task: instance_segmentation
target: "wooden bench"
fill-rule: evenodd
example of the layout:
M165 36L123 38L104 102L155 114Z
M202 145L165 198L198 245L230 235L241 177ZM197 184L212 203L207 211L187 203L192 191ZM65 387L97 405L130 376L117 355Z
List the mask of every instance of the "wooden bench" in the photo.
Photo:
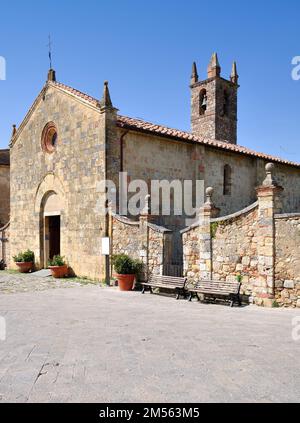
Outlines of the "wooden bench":
M233 307L236 302L241 307L240 291L241 287L241 282L232 282L209 280L203 280L198 282L194 287L189 287L188 291L190 295L189 297L189 301L193 301L192 300L195 295L200 302L199 294L203 294L205 297L209 297L215 300L220 297L224 297L228 298L230 302L230 306Z
M162 288L171 290L175 291L176 295L176 299L179 300L181 294L186 299L186 294L185 287L187 279L185 278L174 277L170 276L152 275L148 282L142 283L143 288L142 293L143 295L148 288L151 294L153 294L152 288Z

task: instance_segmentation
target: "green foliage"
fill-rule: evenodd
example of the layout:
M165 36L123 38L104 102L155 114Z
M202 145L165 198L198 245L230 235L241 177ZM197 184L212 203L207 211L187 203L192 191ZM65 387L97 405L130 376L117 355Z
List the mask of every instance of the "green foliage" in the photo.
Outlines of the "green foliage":
M13 257L14 262L17 263L22 263L24 262L29 263L34 262L35 257L34 256L34 252L30 250L26 250L28 251L22 252Z
M272 308L280 308L280 305L279 304L275 299L272 304Z
M113 256L112 261L115 270L118 274L123 275L134 275L138 274L141 270L142 268L142 264L139 260L135 260L130 257L129 256L124 254L120 254L120 255Z
M215 238L216 234L219 224L218 222L215 222L211 223L211 237L214 238Z
M238 273L240 274L237 274L236 278L237 282L242 283L243 279L243 278L242 274Z
M56 266L60 267L66 265L66 263L64 257L60 256L61 255L57 255L55 256L54 256L52 260L49 260L48 265L49 266Z

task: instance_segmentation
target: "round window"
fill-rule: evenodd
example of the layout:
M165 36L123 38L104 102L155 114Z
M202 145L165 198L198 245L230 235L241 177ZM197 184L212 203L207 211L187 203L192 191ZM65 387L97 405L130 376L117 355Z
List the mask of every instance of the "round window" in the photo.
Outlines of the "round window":
M50 121L45 127L42 134L42 150L48 153L52 153L54 152L57 145L58 136L56 127L54 123Z

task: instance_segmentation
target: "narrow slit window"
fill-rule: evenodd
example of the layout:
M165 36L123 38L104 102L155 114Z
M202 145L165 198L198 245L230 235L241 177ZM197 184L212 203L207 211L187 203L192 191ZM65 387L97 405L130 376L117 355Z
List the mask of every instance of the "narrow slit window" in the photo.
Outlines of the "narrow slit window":
M229 165L225 165L224 168L224 177L223 190L223 194L226 195L231 195L231 187L232 183L231 181L232 171L230 166Z

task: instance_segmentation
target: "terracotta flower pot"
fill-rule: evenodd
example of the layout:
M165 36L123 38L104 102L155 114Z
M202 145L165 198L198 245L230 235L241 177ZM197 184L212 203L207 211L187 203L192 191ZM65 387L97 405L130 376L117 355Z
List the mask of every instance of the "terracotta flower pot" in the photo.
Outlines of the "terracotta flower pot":
M51 271L52 276L55 278L63 278L67 276L68 276L68 266L66 265L62 266L49 266L49 268Z
M133 289L135 279L135 275L120 275L118 274L117 276L118 284L120 291L132 291Z
M16 264L20 273L29 273L33 268L34 263L32 262L17 262Z

